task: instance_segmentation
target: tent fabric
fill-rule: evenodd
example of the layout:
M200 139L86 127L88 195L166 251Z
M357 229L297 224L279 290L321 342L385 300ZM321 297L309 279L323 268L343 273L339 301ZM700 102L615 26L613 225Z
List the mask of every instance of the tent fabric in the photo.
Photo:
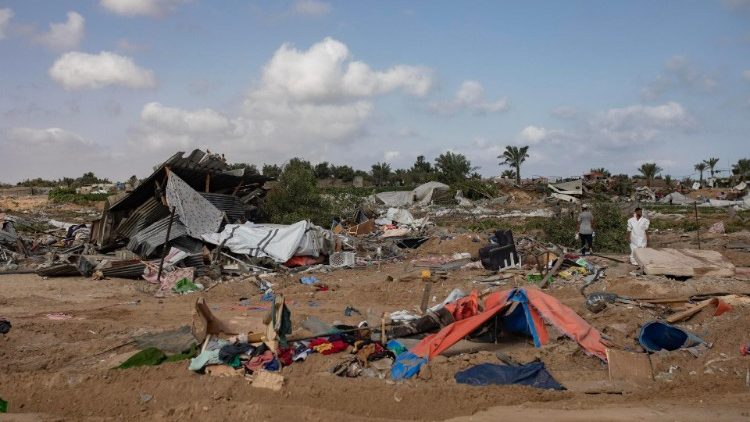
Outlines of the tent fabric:
M484 304L484 311L464 319L459 320L445 327L439 332L426 337L410 350L415 354L422 357L431 358L438 355L463 338L467 336L492 318L506 307L511 302L518 302L523 309L526 323L536 346L540 347L548 343L549 337L544 322L551 324L567 336L578 343L588 353L606 361L606 347L600 342L601 334L572 310L553 297L536 288L521 288L492 293L486 297Z
M450 187L443 183L432 181L433 182L428 182L416 187L413 191L414 198L421 205L428 205L432 200L435 191L446 191L450 189Z
M694 334L682 329L660 321L650 321L643 325L638 338L641 345L649 352L657 352L662 350L673 351L682 348L689 348L704 343L704 340Z
M412 205L416 202L422 205L428 205L432 200L433 195L435 191L445 191L451 188L447 185L439 182L434 181L425 183L410 191L391 191L378 193L374 195L375 200L380 202L385 205L391 207L407 207Z
M389 192L383 192L375 194L375 198L382 203L387 206L392 207L404 207L411 206L414 201L414 196L413 191L393 191Z
M668 194L661 198L659 202L666 204L670 203L670 198L672 204L683 205L694 202L687 197L678 192L673 192Z
M179 219L187 229L187 234L198 239L202 234L215 233L219 230L223 217L223 213L210 202L175 174L169 171L169 175L166 188L166 196L167 202L170 208L174 207Z
M306 235L315 236L314 232L307 231L313 225L305 220L291 225L267 225L251 223L226 225L222 232L204 235L203 239L209 243L218 245L225 241L225 247L229 248L233 253L249 255L255 257L269 257L280 263L286 262L295 255L319 256L321 252L318 239L305 239Z
M547 371L543 362L534 362L529 364L516 366L511 366L487 363L477 365L460 372L456 373L454 377L457 383L479 386L494 385L524 385L537 388L560 390L566 389L554 379L551 374Z

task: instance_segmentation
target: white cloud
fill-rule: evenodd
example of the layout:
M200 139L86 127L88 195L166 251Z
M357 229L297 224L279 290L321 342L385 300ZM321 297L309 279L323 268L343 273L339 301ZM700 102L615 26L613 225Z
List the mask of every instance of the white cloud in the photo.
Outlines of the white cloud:
M49 70L50 76L67 90L84 89L94 89L116 85L134 88L148 88L157 85L153 71L137 66L130 57L123 56L109 52L103 51L98 54L91 54L79 52L69 52L59 57Z
M332 148L340 148L355 141L366 133L366 126L373 114L375 97L388 93L400 93L417 96L426 94L432 84L431 70L400 64L383 71L371 69L369 65L361 61L353 61L346 45L338 41L328 38L303 51L286 44L281 46L263 68L259 82L248 93L238 114L231 115L212 109L187 110L151 102L144 107L141 114L141 122L131 138L131 145L140 148L171 150L175 148L206 147L244 156L253 156L257 160L275 161L280 156L304 155L309 156L324 156Z
M115 162L111 153L100 145L74 132L56 127L44 128L22 127L15 127L0 133L0 148L3 152L0 156L0 176L6 181L20 180L37 177L56 178L67 176L76 177L87 171L94 171L100 175L112 175Z
M41 129L25 127L12 128L8 133L8 140L17 147L34 149L37 148L46 149L50 148L55 149L61 149L92 146L91 142L76 134L59 128L53 128Z
M468 80L462 83L455 95L453 99L446 101L434 102L429 106L433 111L442 114L453 114L464 110L468 110L475 114L481 114L503 112L509 110L509 103L506 98L502 98L495 101L487 101L484 88L478 81Z
M429 91L433 83L432 71L426 67L398 65L384 71L374 71L364 62L352 60L347 45L331 38L327 38L305 51L301 51L288 44L284 44L276 52L263 71L261 94L266 95L287 97L296 101L325 102L377 95L399 90L418 96L423 96Z
M684 92L704 94L709 93L713 93L716 89L718 84L715 78L699 68L686 57L677 55L672 57L665 62L662 72L641 91L644 98L653 100L659 98L670 92Z
M7 36L6 32L8 28L10 21L14 17L14 12L9 8L2 8L0 11L0 40L4 40Z
M71 11L67 13L67 18L66 22L60 23L50 23L48 31L34 36L35 41L55 50L69 50L77 47L83 39L85 31L85 19L80 14Z
M385 151L383 155L384 161L389 162L400 157L401 153L398 151Z
M521 131L519 135L522 141L532 145L537 144L542 141L546 139L549 135L549 131L545 128L531 125L526 127Z
M313 16L317 17L329 14L331 10L331 6L329 3L317 0L297 0L293 6L293 11L297 14L302 15Z
M164 16L172 12L181 5L191 0L101 0L100 5L109 11L116 14L129 17L138 16L142 16L159 17Z
M637 105L621 108L614 108L598 115L595 119L595 135L610 143L614 146L624 146L634 143L653 141L665 130L686 129L692 125L692 120L689 114L683 106L676 102L669 102L662 105L654 106Z

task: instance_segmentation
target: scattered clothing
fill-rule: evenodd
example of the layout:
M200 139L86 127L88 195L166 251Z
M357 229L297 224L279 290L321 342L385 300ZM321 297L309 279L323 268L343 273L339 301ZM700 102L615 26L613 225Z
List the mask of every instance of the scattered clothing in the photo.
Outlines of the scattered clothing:
M254 372L260 369L265 369L265 365L270 363L276 359L272 351L267 350L262 354L254 357L245 363L245 368L250 371Z
M219 359L223 362L228 364L241 355L246 354L251 354L256 349L248 343L236 343L223 346L219 352Z
M216 349L217 350L208 350L204 351L190 361L189 370L196 371L202 370L205 366L210 365L223 363L219 357L220 350Z
M313 276L308 276L300 278L300 282L301 284L310 285L318 283L319 281L320 280Z
M545 389L564 390L565 388L556 381L547 371L543 362L534 362L529 364L514 366L501 365L488 363L477 365L463 371L456 373L455 377L456 383L479 386L490 385L513 385L511 384L523 385Z
M160 364L168 358L163 351L155 347L151 347L136 353L116 368L123 369L144 366L155 366Z

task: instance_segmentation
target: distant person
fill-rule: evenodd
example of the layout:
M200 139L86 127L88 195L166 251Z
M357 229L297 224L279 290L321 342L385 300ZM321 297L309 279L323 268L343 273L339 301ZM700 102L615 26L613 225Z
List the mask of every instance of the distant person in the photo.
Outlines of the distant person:
M627 222L628 241L629 241L631 250L630 261L632 265L638 265L634 255L635 249L647 247L648 243L648 231L650 223L648 219L642 216L642 209L638 206L634 212L634 216L630 218Z
M585 255L593 250L594 224L594 219L593 214L589 211L587 203L582 205L582 210L578 217L578 234L581 244L581 254Z

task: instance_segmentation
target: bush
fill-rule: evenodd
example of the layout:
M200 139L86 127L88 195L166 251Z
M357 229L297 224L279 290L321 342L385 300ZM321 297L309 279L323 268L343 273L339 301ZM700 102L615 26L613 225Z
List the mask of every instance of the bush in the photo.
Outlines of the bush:
M594 250L602 252L613 252L622 253L628 251L628 244L626 237L627 220L621 213L616 204L604 202L597 202L591 207L594 218L596 236L594 240ZM551 218L535 223L536 228L543 229L545 236L544 240L559 245L569 247L578 247L579 243L575 239L578 224L577 217L572 217L564 214L561 218Z
M48 197L49 200L55 203L65 203L88 204L106 200L108 194L78 194L74 188L54 188L49 192Z
M285 166L276 183L266 196L261 206L262 215L270 222L281 224L291 224L303 220L308 220L327 228L331 222L331 204L319 192L314 172L310 166L299 160L292 160Z

